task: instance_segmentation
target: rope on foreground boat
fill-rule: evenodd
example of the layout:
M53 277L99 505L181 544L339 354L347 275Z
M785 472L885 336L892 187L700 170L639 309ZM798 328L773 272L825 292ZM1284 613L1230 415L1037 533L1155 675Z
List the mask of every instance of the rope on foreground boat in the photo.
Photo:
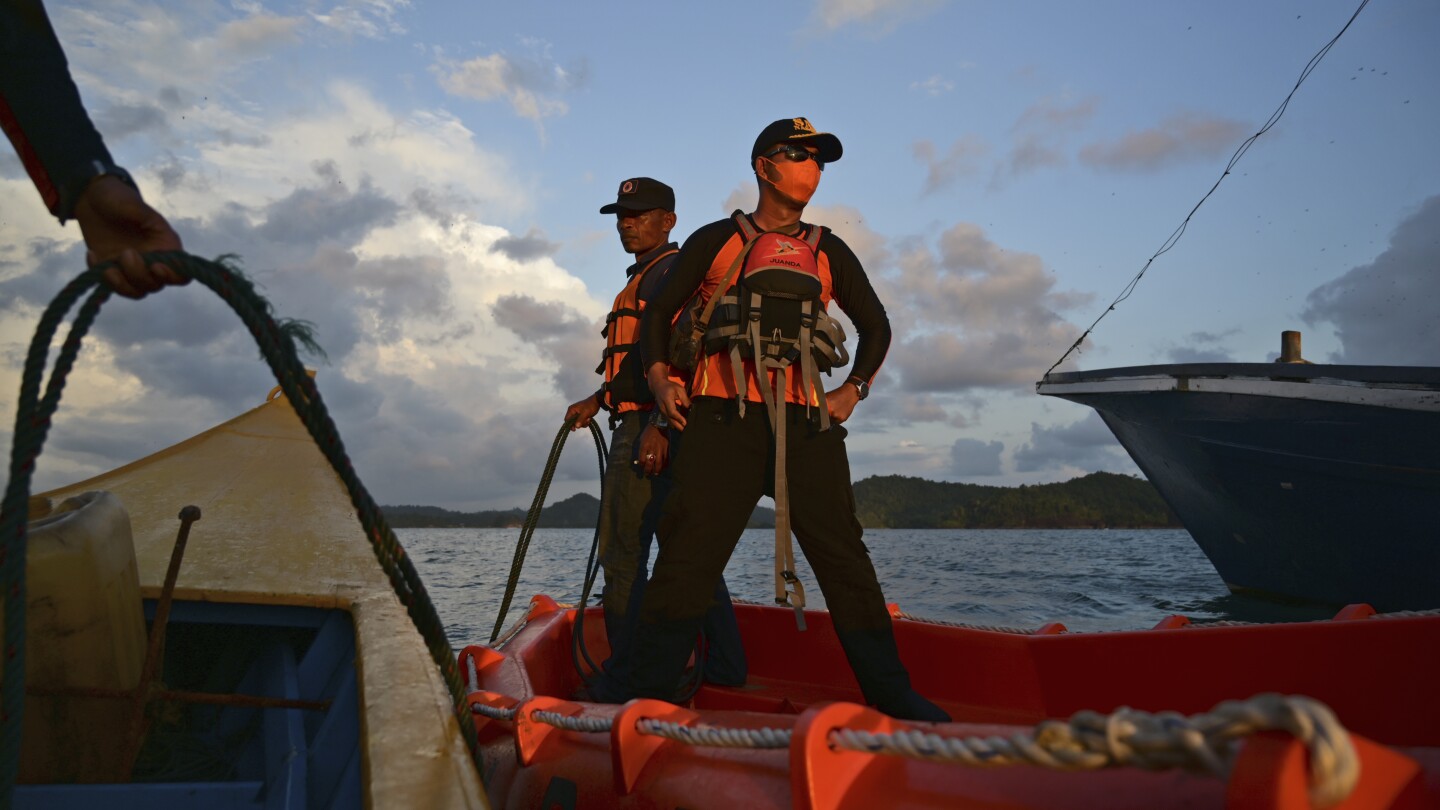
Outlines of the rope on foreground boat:
M1329 707L1308 697L1262 694L1243 701L1225 701L1206 713L1186 717L1175 712L1150 713L1123 707L1109 714L1082 710L1067 722L1043 721L1032 732L1005 737L948 738L922 731L879 734L842 728L832 733L832 743L844 749L985 767L1025 763L1063 770L1089 770L1126 765L1152 770L1182 769L1228 779L1237 740L1257 732L1271 730L1286 731L1306 745L1310 755L1310 798L1317 806L1329 808L1351 794L1359 778L1359 757L1348 734Z
M545 500L567 438L572 430L575 420L571 419L564 422L558 432L546 461L536 493L521 529L507 583L490 640L493 645L500 634L514 595L532 537L542 513ZM605 440L599 427L591 419L589 426L597 448L602 486L604 481L606 452ZM582 604L588 599L588 588ZM598 528L596 539L598 543Z
M31 478L62 393L84 337L112 290L100 281L104 265L87 270L61 290L43 314L27 355L18 402L8 483L0 507L0 586L4 591L4 665L0 691L0 806L9 807L18 771L25 689L26 535ZM235 257L223 256L212 262L178 250L144 254L145 264L161 263L213 290L235 311L252 334L284 394L347 489L373 551L437 664L451 693L460 728L478 768L481 762L472 713L464 710L466 696L454 655L436 611L416 570L380 510L356 474L317 388L297 356L295 340L318 352L305 322L275 320L269 303L237 268ZM55 362L42 400L39 392L50 346L59 326L77 300L87 293Z
M1359 780L1359 757L1347 731L1328 707L1309 697L1264 694L1240 701L1224 701L1208 712L1187 716L1174 712L1151 713L1124 707L1108 714L1080 711L1067 721L1049 720L1009 737L990 736L950 737L919 729L885 734L838 727L828 732L831 746L852 751L987 768L1024 764L1066 771L1087 771L1128 765L1149 770L1181 769L1227 780L1240 740L1259 731L1287 731L1309 749L1310 800L1318 807L1331 807L1347 798ZM700 724L692 725L648 718L636 722L636 731L696 746L782 750L791 746L793 730L780 728L731 728ZM585 733L611 733L612 717L568 716L554 711L534 710L529 719L569 731ZM491 719L514 723L521 707L501 708L472 703L472 712Z

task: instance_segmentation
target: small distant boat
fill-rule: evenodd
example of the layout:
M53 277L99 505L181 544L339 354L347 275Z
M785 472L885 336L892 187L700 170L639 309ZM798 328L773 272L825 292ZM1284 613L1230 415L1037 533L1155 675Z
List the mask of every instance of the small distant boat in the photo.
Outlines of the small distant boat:
M1053 373L1037 384L1038 393L1071 400L1094 408L1182 521L1231 590L1336 605L1364 602L1386 611L1440 608L1440 368L1308 364L1298 360L1298 332L1287 362L1160 365Z
M574 661L577 625L594 661L607 653L601 608L589 608L584 615L537 595L525 617L493 647L468 646L459 655L484 754L486 788L494 807L631 808L1038 808L1132 810L1175 808L1419 808L1440 803L1440 703L1431 694L1440 670L1440 615L1388 617L1358 605L1322 622L1200 627L1177 615L1151 630L1072 634L1056 623L1031 632L961 626L910 619L894 607L896 638L917 689L952 714L952 724L906 723L866 708L825 612L808 612L806 632L797 632L792 609L740 603L735 607L751 670L745 687L702 686L685 707L647 699L616 706L568 700L581 682ZM1308 754L1288 732L1248 735L1256 726L1243 720L1234 767L1215 775L1164 767L1186 760L1184 749L1226 716L1251 716L1226 700L1262 706L1261 692L1308 696L1331 708L1347 731L1316 733L1318 739L1350 739L1358 753L1359 781L1340 804L1315 798L1317 773L1335 762L1327 750ZM1129 735L1148 724L1126 708L1152 713L1145 743ZM1172 748L1159 738L1184 731L1194 737ZM1088 770L1106 760L1103 748L1129 763Z

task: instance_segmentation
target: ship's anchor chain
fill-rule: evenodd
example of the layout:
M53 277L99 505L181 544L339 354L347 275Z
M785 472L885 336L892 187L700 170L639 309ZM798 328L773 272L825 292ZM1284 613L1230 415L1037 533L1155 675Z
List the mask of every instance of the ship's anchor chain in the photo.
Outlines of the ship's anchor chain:
M829 741L833 748L985 768L1025 764L1066 771L1088 771L1128 765L1150 770L1180 769L1227 779L1240 741L1248 735L1269 730L1287 731L1308 748L1309 756L1310 798L1317 808L1334 806L1350 795L1359 780L1359 757L1348 733L1327 705L1308 697L1262 694L1243 701L1223 701L1208 712L1187 716L1174 712L1151 713L1124 707L1107 714L1090 711L1078 712L1067 721L1048 720L1008 737L989 736L949 737L919 729L883 734L845 728L830 729ZM636 722L636 731L696 746L783 750L791 745L793 730L778 728L729 728L703 724L691 725L644 717ZM612 718L567 715L536 709L529 719L575 733L610 733L613 727ZM472 703L472 712L494 720L514 722L520 707L499 708Z

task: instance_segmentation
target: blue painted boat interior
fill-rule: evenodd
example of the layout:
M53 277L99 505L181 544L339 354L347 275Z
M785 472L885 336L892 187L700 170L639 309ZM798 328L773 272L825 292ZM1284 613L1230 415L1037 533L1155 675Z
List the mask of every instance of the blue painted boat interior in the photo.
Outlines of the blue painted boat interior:
M305 607L175 601L166 633L163 685L166 689L328 702L328 709L270 708L151 702L149 730L129 784L19 785L14 793L14 807L20 810L115 810L267 808L325 808L329 810L359 810L363 804L354 629L349 612ZM116 745L123 745L124 729L96 729L94 733L114 735ZM146 601L147 620L153 620L155 602Z

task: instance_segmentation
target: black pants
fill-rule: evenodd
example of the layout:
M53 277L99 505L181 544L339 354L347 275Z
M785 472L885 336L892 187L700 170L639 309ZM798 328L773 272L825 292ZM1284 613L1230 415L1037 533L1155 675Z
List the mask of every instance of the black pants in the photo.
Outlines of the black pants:
M764 406L750 402L742 419L733 400L696 397L684 433L684 450L673 464L674 487L664 505L658 528L659 552L641 607L642 630L635 651L633 685L640 696L659 697L672 688L684 667L688 644L709 606L714 589L760 496L774 493L774 438ZM838 425L822 432L801 406L787 406L787 462L793 530L822 590L838 633L876 631L889 638L891 622L858 522L844 441L846 430ZM899 669L898 656L888 663Z
M605 622L612 655L602 665L612 682L592 686L593 693L601 697L614 695L629 678L631 649L639 618L638 613L647 584L649 555L661 507L671 488L670 470L654 477L646 476L634 463L637 458L639 439L648 424L649 412L630 411L614 422L599 519L599 555L606 579L603 597ZM707 655L703 668L706 681L726 685L742 685L747 679L747 663L730 595L722 578L716 581L703 625L707 641ZM680 456L681 435L671 431L669 448L672 460Z

